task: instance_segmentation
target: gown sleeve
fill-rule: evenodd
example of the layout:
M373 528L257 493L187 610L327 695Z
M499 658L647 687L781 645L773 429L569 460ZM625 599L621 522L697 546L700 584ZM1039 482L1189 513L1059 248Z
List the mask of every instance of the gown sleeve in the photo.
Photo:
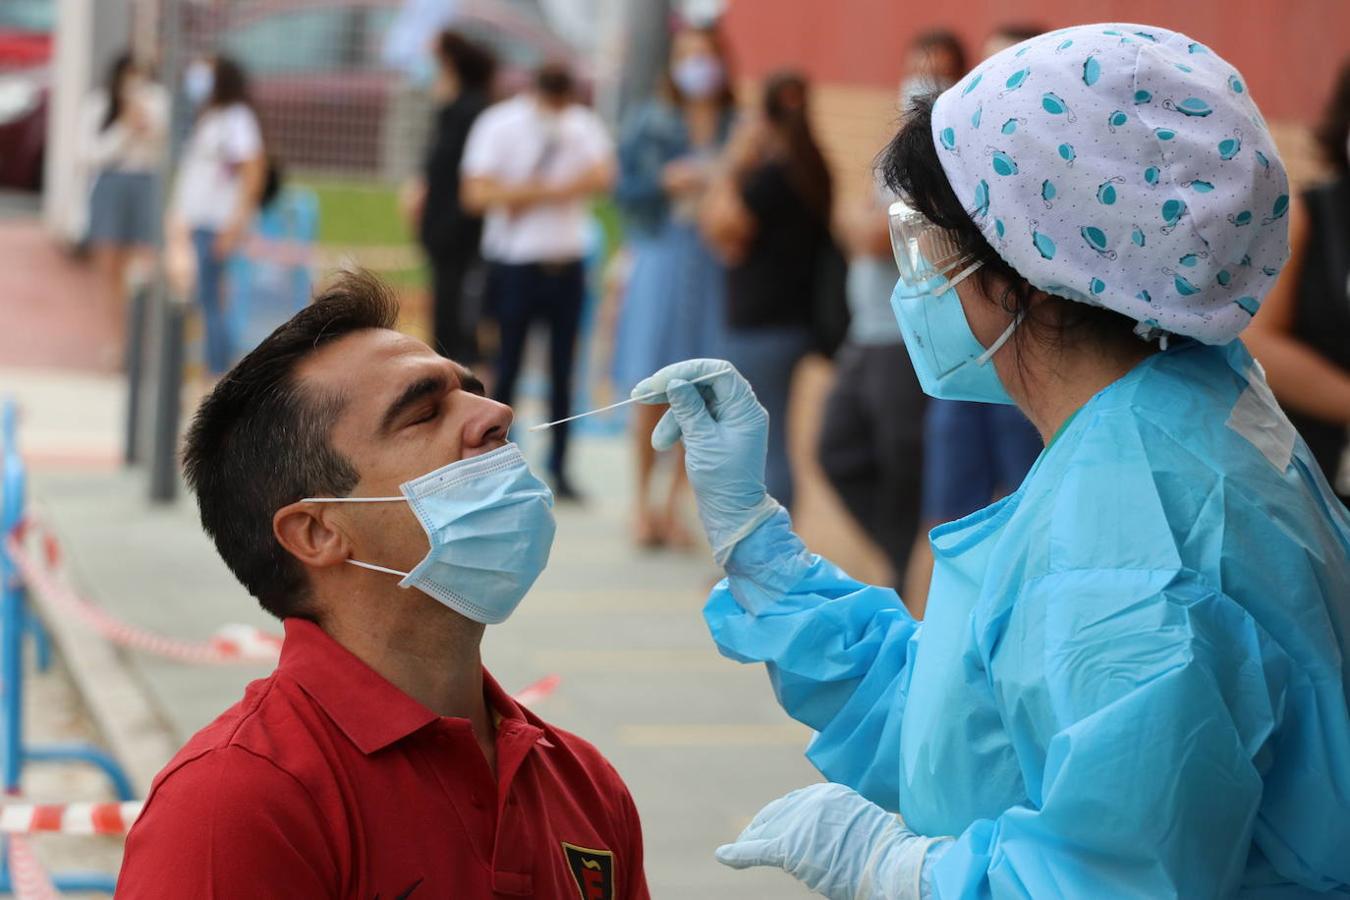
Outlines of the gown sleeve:
M1183 571L1103 569L1061 572L1028 582L1004 612L975 627L999 706L1021 761L1030 802L973 824L929 856L923 877L931 896L939 898L1080 896L1104 897L1228 897L1238 887L1255 836L1261 846L1260 807L1272 740L1280 722L1292 663L1240 605Z
M713 589L703 613L720 652L739 662L765 662L776 697L789 715L817 731L806 755L827 779L850 787L889 811L898 811L899 735L911 667L918 648L920 625L907 611L893 589L860 584L827 560L809 552L792 530L787 512L780 510L735 547L726 565L727 577Z

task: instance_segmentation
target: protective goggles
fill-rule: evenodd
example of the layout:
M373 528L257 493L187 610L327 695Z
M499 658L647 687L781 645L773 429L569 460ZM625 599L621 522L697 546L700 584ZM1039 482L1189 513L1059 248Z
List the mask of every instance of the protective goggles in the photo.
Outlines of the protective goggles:
M922 288L933 294L941 294L973 273L981 264L977 261L970 261L968 256L960 251L950 231L935 225L902 201L896 201L888 207L890 239L901 280L913 288ZM971 263L958 272L966 262Z

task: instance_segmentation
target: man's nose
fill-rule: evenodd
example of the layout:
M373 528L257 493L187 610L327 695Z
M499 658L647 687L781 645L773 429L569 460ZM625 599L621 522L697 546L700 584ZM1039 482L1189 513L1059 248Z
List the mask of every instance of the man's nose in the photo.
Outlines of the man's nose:
M473 396L473 408L465 422L462 434L463 457L467 458L494 450L506 443L513 418L512 408L491 398Z

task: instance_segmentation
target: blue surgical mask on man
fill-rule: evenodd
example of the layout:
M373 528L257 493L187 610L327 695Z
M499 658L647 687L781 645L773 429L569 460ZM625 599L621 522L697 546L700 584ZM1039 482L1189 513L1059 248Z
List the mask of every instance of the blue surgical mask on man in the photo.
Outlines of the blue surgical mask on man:
M920 284L911 285L902 277L897 283L892 294L891 303L921 387L930 396L941 399L1013 404L991 361L993 356L1013 334L1021 320L1015 319L998 339L986 350L971 330L955 287L981 267L977 261L969 265L954 278L938 275Z
M415 587L467 618L483 624L499 624L511 615L547 564L556 529L551 490L533 474L516 444L511 443L488 453L449 464L401 485L402 497L306 498L305 502L338 503L407 502L426 533L431 548L418 565L408 573L350 558L347 563L401 577L400 588Z

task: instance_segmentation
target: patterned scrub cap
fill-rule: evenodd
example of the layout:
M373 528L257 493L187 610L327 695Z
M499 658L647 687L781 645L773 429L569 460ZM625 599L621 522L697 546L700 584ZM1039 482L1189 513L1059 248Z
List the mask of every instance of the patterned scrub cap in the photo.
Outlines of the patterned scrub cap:
M1211 344L1231 342L1250 321L1289 255L1286 213L1289 205L1288 178L1267 126L1236 69L1205 46L1173 31L1140 25L1102 24L1067 28L1015 45L989 58L935 100L932 118L933 137L949 182L999 256L1041 291L1117 311L1140 322L1140 335L1180 334Z

